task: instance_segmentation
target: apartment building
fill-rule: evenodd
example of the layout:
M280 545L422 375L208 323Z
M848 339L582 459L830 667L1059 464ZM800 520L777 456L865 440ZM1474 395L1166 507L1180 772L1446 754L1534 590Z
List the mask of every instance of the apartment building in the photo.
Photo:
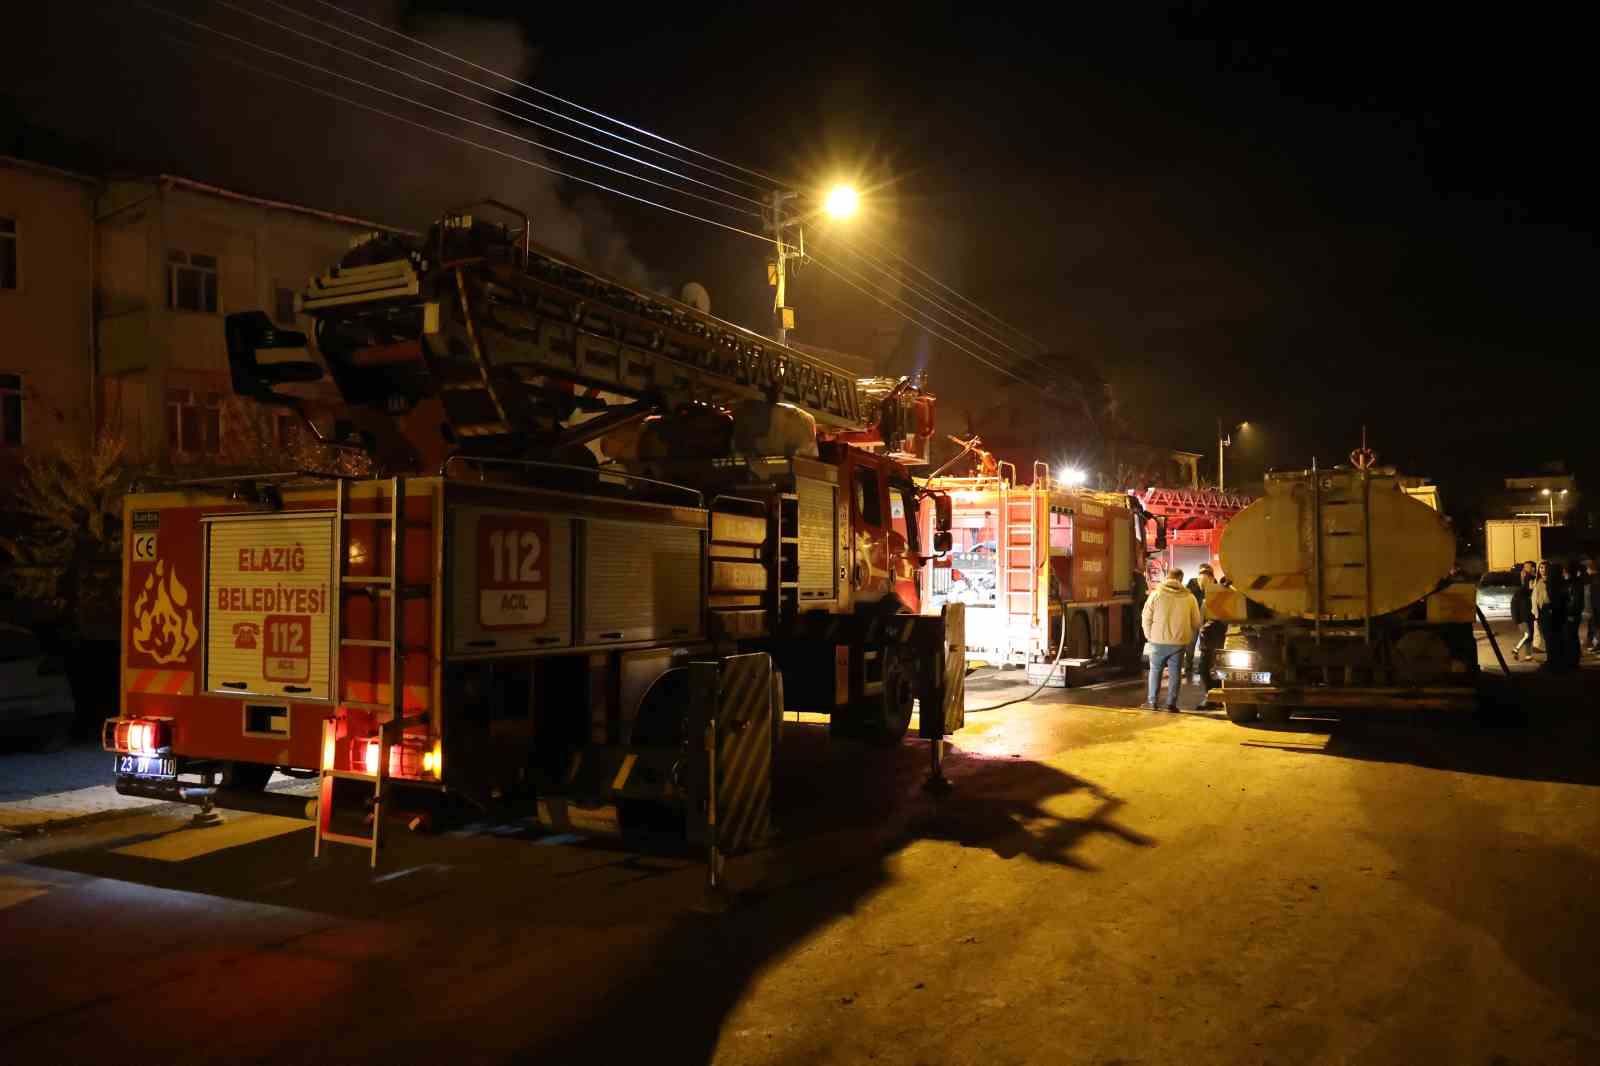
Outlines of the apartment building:
M263 309L285 327L309 330L309 322L294 313L294 294L306 281L338 260L354 237L383 227L358 219L239 193L166 174L149 180L108 182L99 194L95 216L95 252L98 304L97 406L100 423L121 433L138 461L182 464L215 456L221 444L220 404L229 387L222 317L237 310ZM281 433L292 433L292 420L282 417Z
M103 180L14 158L0 156L0 477L11 478L28 450L60 441L87 443L97 425L120 433L134 462L179 465L213 458L222 446L220 408L229 386L222 316L234 311L262 308L287 327L309 327L294 311L294 293L310 278L336 262L356 236L384 227L363 220L245 194L170 175L137 180ZM292 421L284 418L281 432L292 433Z
M28 447L60 439L87 440L93 391L92 360L94 325L93 211L97 185L89 176L8 157L0 157L0 478L12 478Z

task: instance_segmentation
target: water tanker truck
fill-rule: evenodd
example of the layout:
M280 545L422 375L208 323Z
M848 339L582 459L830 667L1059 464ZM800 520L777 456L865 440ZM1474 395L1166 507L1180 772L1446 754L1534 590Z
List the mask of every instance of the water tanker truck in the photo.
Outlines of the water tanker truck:
M1440 513L1407 493L1393 469L1375 467L1373 454L1364 449L1351 456L1356 466L1271 473L1266 476L1264 495L1232 518L1220 542L1220 562L1233 587L1214 591L1205 601L1207 619L1228 621L1229 630L1209 696L1236 723L1286 720L1294 710L1350 710L1387 708L1472 709L1479 691L1475 589L1470 582L1454 580L1455 536Z

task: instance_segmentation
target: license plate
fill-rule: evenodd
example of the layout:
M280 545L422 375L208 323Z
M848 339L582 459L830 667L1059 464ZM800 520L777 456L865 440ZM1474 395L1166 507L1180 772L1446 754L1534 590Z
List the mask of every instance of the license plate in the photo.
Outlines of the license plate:
M130 776L146 778L176 778L176 756L153 756L126 754L117 754L115 758L115 772L121 776Z
M1230 670L1226 670L1222 673L1226 682L1242 684L1270 684L1272 676L1270 672L1261 672Z

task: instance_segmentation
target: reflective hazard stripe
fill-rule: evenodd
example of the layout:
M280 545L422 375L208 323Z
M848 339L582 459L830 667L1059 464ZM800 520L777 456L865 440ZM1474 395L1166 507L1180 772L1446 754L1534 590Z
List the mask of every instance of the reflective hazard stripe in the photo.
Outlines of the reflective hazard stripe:
M127 679L127 691L171 695L192 695L194 691L194 673L190 671L152 670L130 670Z
M1303 573L1293 573L1274 575L1262 575L1253 580L1250 585L1252 590L1275 590L1304 588L1307 583L1307 576Z

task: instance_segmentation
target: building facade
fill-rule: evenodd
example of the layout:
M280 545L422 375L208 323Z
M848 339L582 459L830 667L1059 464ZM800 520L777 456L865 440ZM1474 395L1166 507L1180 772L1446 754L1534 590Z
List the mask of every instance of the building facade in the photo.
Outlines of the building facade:
M0 157L0 476L13 485L29 452L54 445L87 445L98 428L118 435L130 461L143 465L179 466L215 460L224 443L221 410L230 389L222 317L236 310L262 309L285 327L305 329L310 322L294 312L294 294L312 277L336 262L356 237L387 227L302 206L259 198L168 175L139 180L107 181L10 157Z
M295 313L294 297L306 281L338 260L354 238L382 227L357 219L236 193L179 177L163 176L149 180L107 183L98 196L95 223L98 352L96 401L99 424L122 436L136 462L179 465L215 459L223 444L220 408L230 389L222 317L238 310L262 309L284 327L307 330L310 322ZM292 423L281 418L285 433Z
M0 157L0 477L12 479L30 448L59 440L86 441L92 424L94 307L93 213L97 184L87 176L8 157Z

